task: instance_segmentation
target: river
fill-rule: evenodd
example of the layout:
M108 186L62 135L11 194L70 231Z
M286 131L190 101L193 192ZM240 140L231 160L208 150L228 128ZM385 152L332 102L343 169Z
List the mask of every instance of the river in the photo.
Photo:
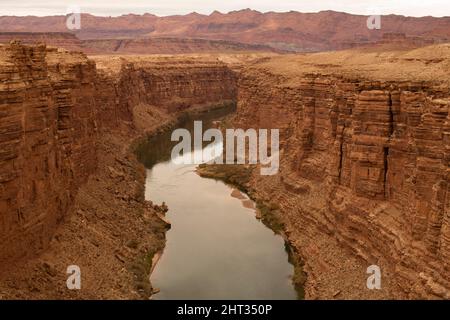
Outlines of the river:
M256 218L253 202L245 195L220 181L200 177L195 171L196 165L175 164L169 159L173 144L170 140L170 132L151 138L139 149L138 156L147 168L146 191L145 198L159 204L165 202L169 208L167 216L173 227L167 232L166 246L151 275L152 286L161 289L152 299L298 299L292 280L294 268L289 262L284 239L272 231ZM212 126L212 120L220 116L215 113L202 117L204 130ZM184 120L183 127L192 130L194 118Z

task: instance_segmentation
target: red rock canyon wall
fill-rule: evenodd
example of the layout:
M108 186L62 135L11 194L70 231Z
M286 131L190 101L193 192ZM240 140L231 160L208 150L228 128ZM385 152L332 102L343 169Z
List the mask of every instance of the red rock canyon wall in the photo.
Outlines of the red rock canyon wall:
M105 131L119 131L122 126L133 126L133 109L139 104L145 112L156 106L165 113L197 106L226 103L235 100L235 75L224 64L217 62L174 61L168 60L152 64L136 64L123 61L122 67L113 72L96 69L95 63L82 54L48 49L44 46L27 46L14 43L0 47L0 263L35 254L45 249L57 225L64 217L72 203L78 189L96 169L97 163L96 139ZM177 100L182 102L178 107Z
M281 128L281 173L276 177L254 176L252 184L261 198L281 204L288 231L296 234L293 238L314 240L318 233L328 235L368 263L380 265L392 288L391 297L431 297L450 298L450 200L449 166L450 118L449 113L450 99L448 85L421 81L379 81L356 76L348 77L342 72L331 72L324 69L294 77L271 71L271 66L263 65L245 69L239 81L238 109L234 123L236 127ZM317 254L305 257L306 267L313 277L318 273L317 260L327 260ZM309 296L314 296L314 284L310 283ZM300 61L296 66L300 70L302 66Z

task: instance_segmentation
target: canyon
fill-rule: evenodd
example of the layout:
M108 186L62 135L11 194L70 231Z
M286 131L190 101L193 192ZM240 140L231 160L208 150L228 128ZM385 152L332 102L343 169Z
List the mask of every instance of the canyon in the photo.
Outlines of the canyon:
M263 176L252 166L244 167L249 177L242 185L252 198L272 209L272 213L280 222L285 236L301 261L306 274L305 293L307 299L368 299L405 298L450 299L449 136L450 45L442 44L416 49L365 48L313 54L266 55L92 56L41 45L29 46L14 42L0 46L0 228L0 297L5 298L147 298L153 291L148 276L152 255L164 247L167 224L164 218L166 208L144 200L145 172L132 150L140 140L174 126L182 115L237 105L237 110L226 123L233 128L280 129L280 173L273 176ZM70 291L65 288L66 266L78 264L83 270L83 291ZM368 290L366 268L374 263L382 269L382 290ZM214 177L223 167L206 167L199 170L200 175Z
M395 51L365 50L278 57L246 67L241 73L238 84L238 108L231 125L238 128L280 128L280 174L273 177L264 177L254 170L243 186L252 197L267 204L280 206L275 212L282 222L287 236L305 263L307 297L336 298L434 298L449 299L450 258L449 181L448 143L449 131L449 61L450 46L446 44L407 51ZM371 265L379 265L382 271L383 282L381 290L374 292L366 288L366 269ZM201 169L202 176L221 177L223 168Z
M0 124L1 140L0 207L1 211L0 282L0 295L4 298L138 298L152 293L147 278L153 253L160 250L164 243L164 233L168 226L162 216L166 208L144 201L145 170L137 161L129 147L136 139L174 124L187 108L190 112L229 105L235 101L235 74L220 61L204 58L199 61L188 57L174 58L161 57L143 61L134 60L107 61L111 68L103 69L84 55L42 45L28 46L14 42L0 47L1 73L1 119ZM68 291L65 287L67 265L80 265L83 275L83 291Z

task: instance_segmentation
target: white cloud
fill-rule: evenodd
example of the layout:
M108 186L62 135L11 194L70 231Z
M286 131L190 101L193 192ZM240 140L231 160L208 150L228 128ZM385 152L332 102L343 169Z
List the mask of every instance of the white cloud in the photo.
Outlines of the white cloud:
M384 14L393 13L414 16L424 16L428 15L439 16L450 16L450 2L446 0L345 0L338 1L334 0L248 0L244 1L240 0L165 0L161 1L141 0L60 0L43 0L39 1L25 0L0 0L0 15L56 15L65 14L68 5L77 5L81 7L83 12L87 12L98 15L117 15L131 13L141 14L147 12L159 15L186 14L194 11L205 14L209 14L214 10L225 12L247 8L247 7L264 12L269 11L276 11L280 12L294 10L304 12L315 12L323 10L332 10L352 13L365 14L378 8Z

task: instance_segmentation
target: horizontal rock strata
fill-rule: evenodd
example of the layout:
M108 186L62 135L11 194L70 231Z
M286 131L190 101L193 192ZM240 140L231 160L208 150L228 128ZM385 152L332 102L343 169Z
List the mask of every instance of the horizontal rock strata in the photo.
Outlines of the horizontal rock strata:
M362 298L390 297L417 298L450 298L450 256L449 147L450 101L448 77L430 81L422 79L427 73L440 72L448 62L433 67L419 62L413 63L418 76L409 78L397 73L410 71L411 65L402 70L400 65L393 62L416 56L417 61L434 61L422 58L423 51L389 55L390 64L384 58L376 59L369 53L358 52L349 58L346 53L322 54L308 58L278 58L244 69L239 82L238 109L233 126L244 128L279 128L282 148L280 173L272 178L254 174L251 184L260 198L280 205L287 232L305 260L305 268L308 273L307 297L333 297L332 289L342 291L341 297ZM379 295L366 289L366 267L374 263L381 266L385 287ZM348 57L348 62L338 66L341 55ZM362 61L359 71L349 69ZM444 49L431 47L430 52ZM355 257L361 259L348 264Z
M73 204L77 191L98 168L98 142L106 134L124 134L131 129L143 132L151 128L149 124L172 118L181 111L196 108L232 104L236 97L235 74L222 63L216 61L208 62L199 62L193 59L172 60L168 59L151 63L137 63L121 60L117 70L97 69L94 61L88 59L85 55L42 46L29 46L13 43L0 48L0 261L2 265L16 259L34 255L47 248L56 227L66 215Z

